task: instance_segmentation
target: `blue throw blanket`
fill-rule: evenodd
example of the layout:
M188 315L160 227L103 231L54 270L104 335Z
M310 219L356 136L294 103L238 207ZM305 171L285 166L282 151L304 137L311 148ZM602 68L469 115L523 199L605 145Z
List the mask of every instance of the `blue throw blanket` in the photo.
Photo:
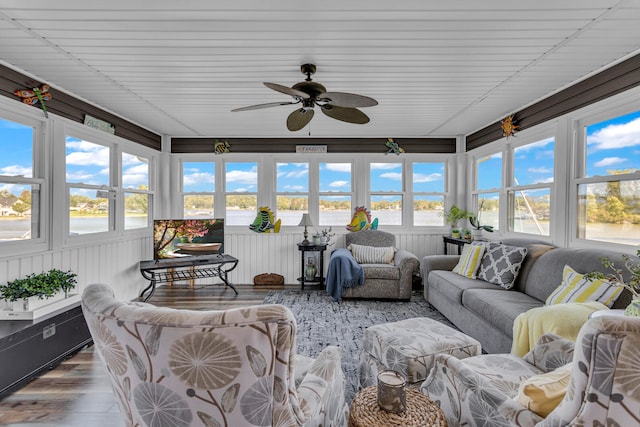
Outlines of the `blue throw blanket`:
M348 249L341 248L333 251L330 260L328 267L326 281L326 288L328 293L337 301L341 301L344 289L364 284L364 271L361 265L357 263Z

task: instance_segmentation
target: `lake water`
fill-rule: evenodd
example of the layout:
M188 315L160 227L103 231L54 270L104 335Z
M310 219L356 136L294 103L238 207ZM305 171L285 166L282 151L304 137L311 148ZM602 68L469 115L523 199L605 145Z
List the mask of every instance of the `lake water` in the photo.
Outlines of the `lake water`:
M640 245L640 225L622 224L588 224L586 231L586 238L594 240L633 245ZM16 219L0 218L0 241L21 239L29 235L31 223L29 219ZM107 230L107 217L73 217L71 221L71 229L74 233L81 234ZM351 212L345 211L323 211L322 218L324 223L309 228L310 234L322 228L326 228L330 225L337 229L347 225L351 219ZM226 226L243 226L248 227L256 217L255 211L249 211L233 210L225 222ZM538 226L542 228L544 236L548 233L549 222L536 222L530 219L516 220L515 231L539 235ZM439 211L420 211L415 214L416 224L437 226L443 224ZM372 218L378 218L379 226L383 228L387 225L398 225L401 215L399 211L377 211L372 214ZM276 219L281 219L283 226L297 226L301 217L301 212L285 211L280 213ZM126 225L127 229L146 227L146 217L126 217ZM495 219L490 217L488 212L483 223L492 224Z

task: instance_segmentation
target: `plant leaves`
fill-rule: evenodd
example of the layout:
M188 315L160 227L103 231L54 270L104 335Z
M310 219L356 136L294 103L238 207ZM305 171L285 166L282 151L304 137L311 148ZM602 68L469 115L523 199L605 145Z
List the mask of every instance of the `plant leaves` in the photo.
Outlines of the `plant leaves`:
M267 367L266 361L263 355L256 349L249 345L246 348L246 353L252 370L257 377L262 377L265 375Z
M142 360L132 348L127 345L126 348L129 356L133 364L135 370L138 377L141 381L146 381L147 377L147 370Z
M145 339L145 345L148 350L150 355L156 355L159 348L160 337L163 327L162 325L153 325L146 334Z
M236 405L239 392L240 388L240 383L235 383L226 390L222 396L221 401L221 405L224 412L228 413L232 412Z

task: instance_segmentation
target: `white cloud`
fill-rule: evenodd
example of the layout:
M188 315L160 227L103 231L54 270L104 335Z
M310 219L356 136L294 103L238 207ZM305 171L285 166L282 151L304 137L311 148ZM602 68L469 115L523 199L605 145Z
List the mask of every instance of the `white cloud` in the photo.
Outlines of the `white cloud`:
M232 170L226 174L226 178L227 182L231 182L247 184L254 184L257 180L257 174L256 170L250 170L246 171L240 170Z
M554 143L554 138L552 137L546 139L525 145L516 148L516 152L520 153L521 152L526 152L531 150L545 147L550 144Z
M554 179L553 177L547 177L549 178L545 178L538 180L534 181L534 183L551 183L555 180Z
M348 185L349 181L339 180L338 181L334 181L330 183L329 182L329 187L334 188L344 187Z
M305 187L304 186L296 185L288 185L284 186L284 189L291 191L295 191L298 192L304 190Z
M443 177L442 174L436 173L434 173L427 175L422 174L418 173L414 173L413 178L413 182L422 183L428 182L432 182L442 180Z
M593 133L588 139L589 145L593 145L593 149L597 150L612 149L616 149L628 147L640 146L640 117L627 123L610 125Z
M83 166L92 165L102 166L104 167L109 165L109 148L85 141L67 141L67 148L75 150L66 155L66 163L69 165L79 165Z
M304 177L308 175L308 170L298 170L296 171L290 171L283 174L283 176L282 177L279 173L278 177L290 178L291 179L296 179Z
M399 163L371 163L370 167L372 171L373 170L390 170L394 169L401 168L401 164Z
M626 162L629 159L617 157L608 157L594 163L595 168L596 167L606 167Z
M123 170L123 173L130 174L141 174L148 175L148 165L146 164L142 164L138 163L131 167Z
M123 182L123 187L136 188L141 184L147 185L148 181L146 174L123 174L122 180Z
M19 176L32 177L32 168L20 165L8 165L0 169L0 175Z
M528 172L535 173L553 173L553 169L549 168L542 166L543 167L533 168L527 168Z
M206 183L215 184L215 178L213 174L205 172L196 172L198 173L185 174L183 180L183 185L188 186Z
M401 181L402 179L402 175L401 173L393 172L388 172L378 175L382 178L393 180Z
M351 172L351 163L326 163L325 166L326 170L337 172Z

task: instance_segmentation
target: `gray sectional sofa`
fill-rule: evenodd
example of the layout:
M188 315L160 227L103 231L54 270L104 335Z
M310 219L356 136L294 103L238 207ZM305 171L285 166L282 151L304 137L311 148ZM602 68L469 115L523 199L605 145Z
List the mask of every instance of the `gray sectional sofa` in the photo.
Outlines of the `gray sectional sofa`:
M599 249L580 249L558 248L543 242L530 239L512 238L503 239L502 243L513 246L527 247L527 253L513 288L508 290L482 280L467 278L452 272L459 259L459 255L433 255L424 257L421 263L425 299L444 315L462 331L481 342L483 350L489 353L509 353L511 350L514 320L520 314L532 308L543 306L548 295L561 283L564 265L568 265L580 273L587 273L595 270L610 273L603 265L601 261L603 257L611 258L617 265L621 265L621 253ZM630 302L631 294L625 291L618 299L612 308L624 308Z

